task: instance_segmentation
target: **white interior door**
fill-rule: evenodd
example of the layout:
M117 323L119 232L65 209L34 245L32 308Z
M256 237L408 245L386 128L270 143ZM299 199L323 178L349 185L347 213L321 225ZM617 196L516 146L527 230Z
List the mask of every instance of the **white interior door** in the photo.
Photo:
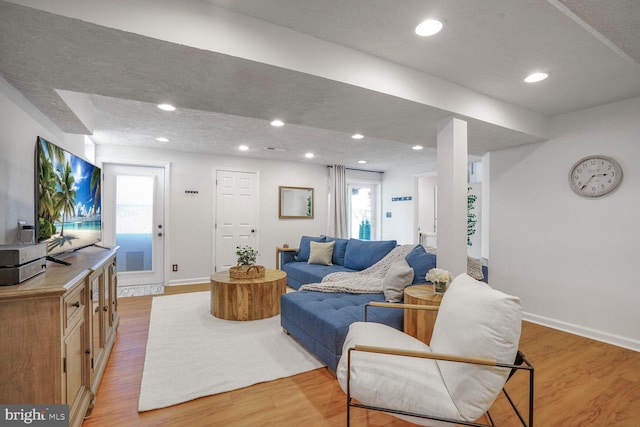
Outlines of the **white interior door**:
M118 286L164 284L164 196L164 168L156 167L104 164L105 177L104 190L105 213L110 219L105 226L104 233L111 243L120 246L117 255L118 277Z
M215 238L215 271L222 271L237 264L236 247L247 245L257 249L257 222L258 214L257 191L257 178L255 173L226 171L216 171L216 215Z

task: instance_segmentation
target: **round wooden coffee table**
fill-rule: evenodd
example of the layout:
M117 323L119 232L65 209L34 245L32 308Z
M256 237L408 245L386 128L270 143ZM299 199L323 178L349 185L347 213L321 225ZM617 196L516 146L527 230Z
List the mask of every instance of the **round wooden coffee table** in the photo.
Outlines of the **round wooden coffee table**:
M280 313L280 296L286 292L286 273L280 270L266 269L264 277L249 279L238 279L230 278L228 271L215 273L211 277L211 314L216 317L227 320L256 320L274 316Z

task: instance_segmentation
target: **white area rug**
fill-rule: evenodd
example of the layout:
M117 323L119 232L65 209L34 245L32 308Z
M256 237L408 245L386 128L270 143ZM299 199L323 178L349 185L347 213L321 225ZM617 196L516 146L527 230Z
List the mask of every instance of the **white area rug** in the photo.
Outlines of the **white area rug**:
M151 311L149 333L138 407L140 412L169 406L198 398L244 387L259 383L289 376L319 368L324 365L283 332L280 323L280 316L254 321L230 321L214 318L210 312L210 292L196 292L176 295L154 297Z

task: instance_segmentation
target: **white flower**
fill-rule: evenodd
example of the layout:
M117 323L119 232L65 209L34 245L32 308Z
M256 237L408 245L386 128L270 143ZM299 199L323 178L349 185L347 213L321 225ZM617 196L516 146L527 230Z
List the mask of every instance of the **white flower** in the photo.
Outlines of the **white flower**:
M433 268L428 271L426 276L426 280L433 283L438 282L444 282L444 283L452 281L452 276L450 272L446 270L437 268Z

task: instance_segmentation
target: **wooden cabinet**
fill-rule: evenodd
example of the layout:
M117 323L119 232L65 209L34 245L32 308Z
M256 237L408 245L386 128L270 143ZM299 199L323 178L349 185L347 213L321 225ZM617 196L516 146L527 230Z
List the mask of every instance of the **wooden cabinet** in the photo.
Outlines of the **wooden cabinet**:
M69 404L70 426L80 426L87 412L92 407L96 392L114 342L119 319L117 310L115 249L89 247L76 252L64 259L72 264L68 266L49 263L45 272L19 285L0 287L0 342L3 360L0 364L0 402L7 404Z

